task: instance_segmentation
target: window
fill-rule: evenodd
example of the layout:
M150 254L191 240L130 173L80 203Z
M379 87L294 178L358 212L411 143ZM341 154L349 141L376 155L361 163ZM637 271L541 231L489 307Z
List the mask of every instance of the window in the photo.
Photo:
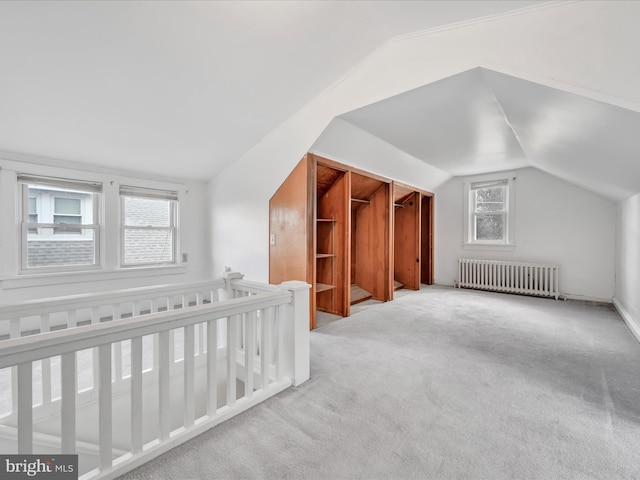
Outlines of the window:
M513 219L514 207L513 182L516 177L511 174L507 178L487 179L481 179L467 184L465 193L467 198L465 203L466 217L465 245L512 246L514 238L514 223Z
M99 213L100 198L102 187L101 183L19 174L18 181L21 186L22 198L21 243L21 270L55 271L84 269L97 266L99 262L99 240L100 236Z
M54 233L61 234L81 234L82 230L78 228L74 228L66 227L66 225L78 225L82 224L81 204L81 198L68 198L55 196L54 201L54 212L53 219L55 224L65 226L56 229ZM64 192L68 194L71 192Z
M149 266L175 264L177 247L177 210L178 194L174 191L157 190L128 186L120 186L122 228L121 247L121 266Z
M502 241L506 241L506 230L507 210L506 206L507 188L507 180L485 183L475 183L471 185L473 208L473 218L472 222L473 236L473 241Z

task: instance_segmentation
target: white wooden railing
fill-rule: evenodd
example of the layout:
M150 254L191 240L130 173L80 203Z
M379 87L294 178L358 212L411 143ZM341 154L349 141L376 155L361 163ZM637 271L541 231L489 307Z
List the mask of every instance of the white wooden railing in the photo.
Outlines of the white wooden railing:
M9 411L0 419L0 434L7 435L7 429L16 429L17 451L8 453L33 453L35 444L45 437L51 446L59 438L59 447L50 453L77 453L95 448L95 460L80 455L81 478L114 478L289 387L309 379L309 285L302 282L289 282L276 286L244 281L240 274L229 272L215 280L175 286L153 287L90 296L86 295L0 306L0 321L8 322L10 338L0 342L0 372L10 372L11 403ZM94 428L76 421L82 408L95 409ZM38 430L39 422L50 422L51 416L60 416L57 432ZM124 419L129 428L125 435L114 426ZM92 378L88 385L80 385L85 377Z

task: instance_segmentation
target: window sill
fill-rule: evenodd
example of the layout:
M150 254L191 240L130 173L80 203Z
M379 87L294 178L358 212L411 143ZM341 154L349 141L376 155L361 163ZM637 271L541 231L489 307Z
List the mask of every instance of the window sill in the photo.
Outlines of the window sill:
M22 288L39 287L54 284L58 285L126 279L138 278L155 277L165 275L172 275L183 274L187 272L187 267L179 265L169 265L171 266L148 267L130 267L114 270L75 271L69 272L33 273L28 273L17 276L0 278L0 285L2 290L6 290Z
M513 244L494 244L472 243L463 243L463 249L470 250L498 251L514 251L517 245Z

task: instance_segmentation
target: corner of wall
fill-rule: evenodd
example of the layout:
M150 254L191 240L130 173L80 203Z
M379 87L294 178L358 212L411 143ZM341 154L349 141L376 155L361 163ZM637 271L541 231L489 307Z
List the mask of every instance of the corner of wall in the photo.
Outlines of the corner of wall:
M613 303L616 309L625 322L628 327L631 331L639 343L640 341L640 322L634 320L630 314L618 299L614 297L613 299Z

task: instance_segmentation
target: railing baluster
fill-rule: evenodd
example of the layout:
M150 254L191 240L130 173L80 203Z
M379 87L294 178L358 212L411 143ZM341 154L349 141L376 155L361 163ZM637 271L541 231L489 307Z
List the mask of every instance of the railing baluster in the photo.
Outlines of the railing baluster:
M159 369L159 335L154 333L153 338L153 371L158 373ZM150 299L150 313L154 313L158 312L158 299Z
M227 388L227 401L226 405L229 407L235 405L236 401L236 374L237 342L237 336L239 317L237 316L227 318L227 342L226 346Z
M12 367L11 370L12 396L12 412L17 412L19 408L18 380L17 367ZM14 318L10 320L10 338L17 338L21 336L20 327L20 318Z
M61 355L61 380L62 384L61 393L61 454L76 454L76 403L77 383L76 360L76 352Z
M202 355L204 352L204 343L205 327L205 323L201 323L197 325L198 339L198 347L197 352L198 356Z
M115 342L113 345L113 350L115 369L114 374L116 382L120 382L123 376L122 365L122 346L121 342ZM114 304L112 311L112 320L118 320L122 318L122 304Z
M175 343L176 341L175 336L175 331L170 329L169 334L169 351L170 365L172 369L176 361L176 354Z
M264 313L262 320L261 339L261 350L260 354L261 364L261 388L266 389L269 384L270 368L272 353L272 321L275 308L271 307L263 311Z
M47 358L41 360L42 402L43 405L47 405L51 403L51 359ZM40 328L41 332L50 332L50 314L46 313L41 315L41 324Z
M77 326L77 314L76 310L69 310L67 313L67 328L72 328Z
M207 322L207 389L208 393L207 398L207 414L210 416L214 416L217 411L217 329L217 320L211 320Z
M254 363L255 349L256 333L255 329L256 321L256 311L247 313L245 328L245 374L246 375L245 382L245 397L250 397L253 395L254 383Z
M169 350L170 338L169 331L163 331L159 333L159 411L160 439L165 440L169 438L170 430L170 361Z
M132 315L133 317L137 317L141 315L141 302L139 301L134 301L132 304Z
M175 334L174 330L169 330L169 353L170 363L171 369L175 363ZM167 311L175 309L175 305L173 297L171 295L166 298L166 305Z
M17 338L21 336L20 326L21 322L20 323L20 318L13 318L11 319L10 320L10 338Z
M99 402L98 406L99 412L99 436L100 468L103 470L112 467L112 427L112 388L111 373L112 349L111 344L107 344L98 346L99 356L99 391L98 398Z
M18 434L18 454L33 454L33 403L32 380L32 362L28 362L17 365L17 375L18 397L19 401L17 406Z
M92 349L93 363L93 368L92 383L94 391L98 387L99 371L99 360L98 347ZM91 325L100 323L100 307L95 307L91 309Z
M142 404L142 337L131 338L131 432L132 443L131 450L133 454L142 452L143 441L142 434Z
M276 335L276 380L281 381L284 375L283 372L283 368L284 366L282 360L284 356L284 347L285 349L284 340L283 319L286 314L286 310L284 305L279 305L277 308L277 312L275 321Z
M195 344L194 331L194 325L188 325L184 327L184 358L183 362L184 372L184 426L189 427L194 424L195 416L194 364L195 355L194 348Z

